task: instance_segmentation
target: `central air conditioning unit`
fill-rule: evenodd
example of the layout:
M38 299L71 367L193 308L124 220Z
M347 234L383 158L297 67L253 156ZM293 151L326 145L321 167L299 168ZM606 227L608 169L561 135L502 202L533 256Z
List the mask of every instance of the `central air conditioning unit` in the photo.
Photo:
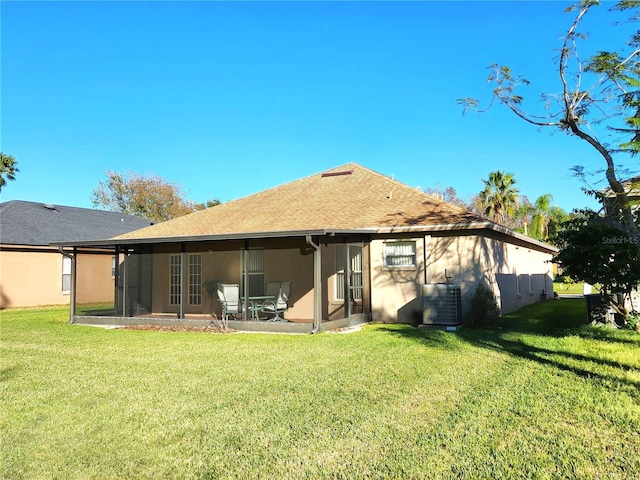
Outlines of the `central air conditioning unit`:
M462 324L461 299L461 289L460 285L438 283L440 284L427 284L423 285L423 318L422 323L427 325L456 326Z

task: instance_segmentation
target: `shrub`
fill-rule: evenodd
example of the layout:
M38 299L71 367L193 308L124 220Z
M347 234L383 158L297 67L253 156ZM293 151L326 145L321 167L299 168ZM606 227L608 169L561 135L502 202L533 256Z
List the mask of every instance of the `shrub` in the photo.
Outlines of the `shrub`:
M634 330L640 333L640 313L638 312L632 312L627 319L625 326L625 328L629 329L630 330Z
M465 317L465 323L470 326L477 327L484 326L498 319L500 315L500 310L495 296L492 290L484 283L480 283L477 287L470 300L469 309Z

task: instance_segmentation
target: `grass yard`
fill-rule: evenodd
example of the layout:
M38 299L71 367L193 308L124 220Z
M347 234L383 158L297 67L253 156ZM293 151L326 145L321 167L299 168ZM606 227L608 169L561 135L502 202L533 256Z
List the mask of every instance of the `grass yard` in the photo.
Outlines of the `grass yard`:
M584 300L562 299L523 309L492 328L447 333L396 325L369 325L357 333L296 336L249 334L221 334L114 330L68 325L66 309L7 310L1 313L1 477L9 479L71 479L372 478L638 478L640 470L640 336L632 332L575 325L586 316Z
M553 282L553 288L554 292L560 294L584 294L584 284L581 282L573 283L569 283ZM591 293L599 293L599 286L592 286Z

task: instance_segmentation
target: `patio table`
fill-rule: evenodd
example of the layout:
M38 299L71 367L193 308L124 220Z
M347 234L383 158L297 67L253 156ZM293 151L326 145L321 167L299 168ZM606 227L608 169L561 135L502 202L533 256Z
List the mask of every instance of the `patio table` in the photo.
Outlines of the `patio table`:
M251 320L259 320L259 316L258 313L262 306L265 301L274 301L276 296L270 295L263 295L261 296L249 296L249 308L251 311Z

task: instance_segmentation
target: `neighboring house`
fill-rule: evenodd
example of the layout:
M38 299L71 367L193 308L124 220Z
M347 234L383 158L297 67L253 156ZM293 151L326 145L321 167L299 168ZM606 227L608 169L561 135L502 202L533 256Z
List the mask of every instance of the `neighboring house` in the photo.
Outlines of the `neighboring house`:
M52 242L79 241L115 236L150 225L149 221L114 212L13 200L0 203L0 308L70 303L71 281L71 258L62 256L58 247L50 246ZM111 277L113 255L88 255L77 258L76 271L96 274L94 280L78 286L78 292L89 302L112 301L114 293Z
M98 311L82 307L88 301L78 289L71 321L86 323L151 323L196 321L209 322L211 312L221 313L215 294L201 288L208 283L238 283L242 296L263 296L267 283L275 281L292 282L285 325L245 320L231 323L237 329L313 332L361 321L421 323L423 284L447 284L460 286L463 312L478 284L484 280L496 293L503 314L541 299L541 292L552 293L551 261L555 248L520 234L357 164L348 164L230 202L102 241L67 242L64 249L77 252L110 249L109 255L117 255L116 300L112 308ZM77 286L91 280L85 272L77 271ZM251 319L250 302L245 302L243 319Z

